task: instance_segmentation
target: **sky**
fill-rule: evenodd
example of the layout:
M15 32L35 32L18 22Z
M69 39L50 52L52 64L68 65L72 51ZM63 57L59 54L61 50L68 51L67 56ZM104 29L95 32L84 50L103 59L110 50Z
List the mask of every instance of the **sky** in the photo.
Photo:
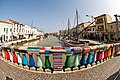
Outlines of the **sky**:
M63 29L67 29L67 22L69 18L70 20L71 26L70 26L71 28L74 27L75 13L76 9L78 10L79 18L79 23L84 22L91 21L91 19L90 17L86 17L86 15L93 15L94 17L98 16L102 14L109 14L115 21L114 16L116 14L120 15L120 0L0 0L0 20L12 19L27 25L31 25L33 21L33 26L39 29L44 31L45 32L56 32Z

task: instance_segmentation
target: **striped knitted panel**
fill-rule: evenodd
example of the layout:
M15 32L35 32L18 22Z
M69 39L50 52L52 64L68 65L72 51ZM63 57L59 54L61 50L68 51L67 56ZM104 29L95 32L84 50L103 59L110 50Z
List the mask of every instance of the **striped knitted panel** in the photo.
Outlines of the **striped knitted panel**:
M63 66L62 63L62 59L63 53L53 53L53 65L54 71L62 71Z

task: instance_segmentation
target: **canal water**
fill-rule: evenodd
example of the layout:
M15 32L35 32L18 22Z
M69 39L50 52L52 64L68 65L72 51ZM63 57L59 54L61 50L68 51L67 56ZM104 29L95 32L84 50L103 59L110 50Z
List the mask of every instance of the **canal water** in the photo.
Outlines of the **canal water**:
M42 46L49 47L56 46L60 46L65 47L64 43L57 38L58 37L51 36L42 40L38 40L33 42L28 42L30 43L23 44L23 46ZM52 53L49 57L50 63L51 61L51 65L53 68L53 56ZM62 56L63 60L62 58L63 64L63 66L66 60L66 56L63 52L63 58ZM40 56L43 62L43 66L45 63L45 59L44 55L42 55ZM74 55L71 55L70 60L71 58L72 63L74 59ZM35 54L34 56L33 54L35 60L36 57ZM80 60L81 56L81 54L79 57ZM27 57L29 57L28 55Z
M42 40L38 40L36 41L23 44L23 46L44 46L48 47L57 46L64 46L64 43L57 38L58 37L51 36Z

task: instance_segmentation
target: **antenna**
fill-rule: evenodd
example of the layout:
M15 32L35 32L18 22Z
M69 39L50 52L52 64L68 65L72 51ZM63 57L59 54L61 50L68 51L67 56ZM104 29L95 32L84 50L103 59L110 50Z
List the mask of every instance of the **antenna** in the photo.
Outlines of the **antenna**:
M32 19L31 26L32 28L33 26L33 21Z
M68 18L68 39L69 39L70 27L70 20Z
M76 31L76 36L78 42L78 21L79 23L78 18L78 12L76 8L76 16L77 20Z

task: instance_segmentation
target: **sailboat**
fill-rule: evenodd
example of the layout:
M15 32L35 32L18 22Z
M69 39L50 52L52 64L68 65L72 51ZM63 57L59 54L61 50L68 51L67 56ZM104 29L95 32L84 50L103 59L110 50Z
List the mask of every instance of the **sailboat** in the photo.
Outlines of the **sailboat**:
M94 42L90 40L80 39L82 32L86 29L92 24L94 23L94 21L91 23L85 28L81 31L79 33L78 28L78 23L79 25L78 21L79 23L78 18L78 12L76 8L76 12L77 24L75 28L76 29L76 33L74 37L74 39L73 41L70 37L70 31L71 33L70 28L70 22L68 18L68 34L69 35L65 36L63 43L64 42L66 46L72 47L76 47L88 45L90 44L88 43L92 44L96 44L94 45L99 44L98 42Z

